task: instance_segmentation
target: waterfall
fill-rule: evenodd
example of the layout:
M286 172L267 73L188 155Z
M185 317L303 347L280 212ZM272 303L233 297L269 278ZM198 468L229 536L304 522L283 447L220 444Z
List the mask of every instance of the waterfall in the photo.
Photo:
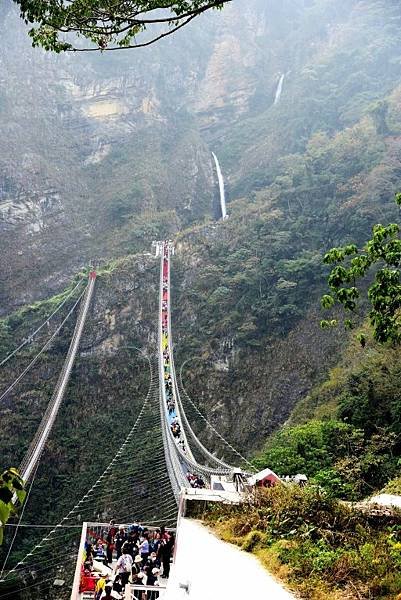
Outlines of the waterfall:
M275 106L279 101L282 93L283 83L285 75L286 74L282 73L276 91L274 103Z
M225 197L225 192L224 181L219 162L216 155L212 152L212 156L213 156L215 162L218 179L220 195L220 203L221 209L222 219L226 219L227 217Z

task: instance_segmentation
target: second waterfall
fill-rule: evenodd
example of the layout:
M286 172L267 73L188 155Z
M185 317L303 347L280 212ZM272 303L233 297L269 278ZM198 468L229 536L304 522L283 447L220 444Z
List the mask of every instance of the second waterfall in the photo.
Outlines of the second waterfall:
M216 155L212 151L212 155L214 159L216 168L219 186L220 197L221 215L222 219L226 219L227 215L225 197L225 192L224 181L219 162Z

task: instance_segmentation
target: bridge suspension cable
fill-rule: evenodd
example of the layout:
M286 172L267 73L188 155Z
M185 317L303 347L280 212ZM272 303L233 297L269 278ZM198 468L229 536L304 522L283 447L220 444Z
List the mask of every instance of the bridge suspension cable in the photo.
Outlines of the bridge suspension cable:
M218 467L231 470L233 468L228 464L221 460L209 451L202 443L194 432L189 422L184 408L182 403L181 396L181 392L177 383L177 399L180 407L180 411L185 429L187 430L193 442L205 459L214 464ZM184 388L182 386L182 390L186 396L188 396Z
M14 357L18 352L35 338L35 337L49 322L61 309L66 303L73 295L78 288L82 285L83 281L82 278L68 293L56 308L45 320L38 328L28 335L28 337L21 342L18 347L17 347L3 359L0 362L0 367L7 363L10 359Z
M54 579L55 573L61 569L57 576L71 583L77 554L81 526L84 521L98 521L101 514L104 520L112 518L118 523L132 522L133 516L142 519L148 523L155 522L159 524L174 525L177 512L177 506L166 469L160 423L159 413L159 385L154 357L150 357L141 352L140 356L148 362L150 378L148 391L134 423L125 439L100 476L60 522L55 526L8 572L0 583L0 598L8 598L10 594L5 586L26 584L30 587L47 588ZM71 588L66 585L66 591L60 590L59 600L69 597ZM35 581L31 583L31 574L33 572ZM138 350L130 345L127 349Z
M189 358L181 365L179 377L179 382L182 394L190 404L200 418L204 421L207 426L221 441L253 471L257 472L257 468L244 456L229 442L220 433L208 420L202 413L193 401L187 391L183 383L182 372L183 374L183 369L187 362L194 360L200 360L199 357L192 357L194 358Z
M27 366L8 388L0 395L0 402L12 391L37 362L44 352L48 349L63 327L75 310L86 290L86 287L76 301L66 316L47 341L44 345Z
M57 415L60 406L64 396L78 349L93 293L96 278L96 274L93 270L89 276L89 281L84 294L73 335L64 364L59 377L51 399L48 405L39 427L29 448L20 466L20 472L22 477L26 482L30 477L32 472L40 458L42 452Z
M167 467L174 492L177 498L181 487L192 487L187 477L187 473L201 474L208 483L213 475L229 475L234 468L212 454L207 449L197 437L190 425L185 413L181 399L175 371L171 330L171 299L170 276L170 259L172 251L172 246L170 242L159 242L156 244L157 252L161 258L160 281L159 355L160 398L163 438ZM212 466L198 462L195 458L187 437L187 433L205 461L211 463Z

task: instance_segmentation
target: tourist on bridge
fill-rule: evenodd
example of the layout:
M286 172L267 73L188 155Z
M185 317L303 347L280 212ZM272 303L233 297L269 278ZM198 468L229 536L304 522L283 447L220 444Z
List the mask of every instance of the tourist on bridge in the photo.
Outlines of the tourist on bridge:
M94 551L92 543L87 542L85 549L86 557L85 561L86 560L91 566L93 563Z
M137 554L134 559L134 562L132 568L132 574L133 576L139 574L137 573L141 572L142 566L142 559L140 555L141 554Z
M157 554L161 544L161 539L160 534L161 533L157 532L157 538L152 541L150 545L153 550L150 555L148 561L149 565L153 568L160 568L161 564L159 558L158 560Z
M142 529L138 522L136 521L134 521L132 525L130 525L128 529L135 534L138 534L141 529Z
M127 541L124 543L124 547L126 547L128 551L132 558L134 558L137 553L137 543L138 537L137 533L136 536L133 532L129 532L128 535Z
M121 577L118 573L115 577L113 584L113 591L114 591L119 594L122 594L123 590L123 587L121 581Z
M121 580L121 584L124 590L129 580L130 575L132 571L133 561L131 556L128 552L128 547L124 544L122 547L122 553L118 560L115 568L115 572L120 575Z
M117 532L117 528L115 524L114 520L110 520L108 529L108 533L110 533L113 537L115 536Z
M144 585L144 581L143 580L145 576L143 572L140 572L134 576L133 579L133 583L135 586L140 585ZM141 600L145 600L146 596L145 592L141 590L134 590L134 598Z
M95 590L95 600L100 600L104 595L106 584L109 584L108 580L109 576L106 574L101 574L100 578L97 582Z
M147 577L146 585L149 586L157 586L159 585L158 578L160 571L161 570L156 567L152 569L151 568ZM159 599L159 592L157 591L148 591L147 594L147 600L157 600L158 597Z
M106 564L111 565L113 560L113 551L115 547L114 540L114 535L111 534L111 531L109 531L106 537L106 545L107 543L106 550Z
M95 560L97 560L103 562L106 560L106 556L102 540L99 538L97 541L96 548L95 546L94 556Z
M101 596L102 600L115 600L115 596L112 595L112 586L110 585L106 585L105 587L104 594Z
M178 439L180 437L181 433L181 431L179 423L176 423L171 425L171 430L174 437L174 438Z
M123 525L120 525L118 532L115 537L115 545L117 553L117 559L121 556L122 552L122 547L126 540L127 540L127 536Z
M205 487L205 483L200 476L197 476L196 478L194 487L200 488L204 488Z
M107 564L111 565L113 558L113 552L115 547L114 543L114 539L117 532L117 528L116 527L113 520L111 520L109 524L108 533L107 531L106 538L106 564Z
M150 551L149 546L149 535L146 531L143 534L143 539L139 546L139 550L143 564L145 564L149 556Z
M163 567L163 574L160 576L163 578L168 578L170 571L170 561L172 554L174 546L174 538L173 534L168 534L165 531L162 535L162 543L159 549L159 556L161 560Z

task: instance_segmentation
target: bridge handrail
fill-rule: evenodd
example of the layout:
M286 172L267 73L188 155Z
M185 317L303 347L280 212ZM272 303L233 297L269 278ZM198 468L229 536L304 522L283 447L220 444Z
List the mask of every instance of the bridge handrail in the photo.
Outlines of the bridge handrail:
M160 393L160 414L162 429L163 444L167 468L170 480L177 503L178 504L179 495L181 487L185 486L185 476L177 461L177 457L172 444L175 444L170 440L171 432L168 420L164 376L163 353L162 311L163 299L163 274L164 252L164 244L162 244L161 257L160 282L158 330L159 342L159 371Z
M180 411L184 422L187 429L192 439L195 444L204 455L205 457L219 465L220 467L232 470L234 467L228 464L221 460L209 451L202 443L196 435L193 430L189 422L181 400L181 396L178 384L175 378L177 389L177 396L180 407ZM187 395L186 390L183 390L185 395ZM175 366L174 369L175 372Z
M173 387L173 395L175 399L175 411L180 422L182 421L181 413L178 399L176 395L178 390L177 386L175 369L174 366L173 345L172 341L171 312L171 296L170 273L170 249L168 246L168 298L167 302L168 318L168 342L171 376ZM181 427L182 436L190 458L195 460L187 440L184 428Z
M170 248L167 242L163 242L161 246L160 292L159 307L159 368L160 388L161 412L164 417L163 437L166 457L170 478L177 498L180 487L191 487L185 473L189 470L197 472L209 479L213 475L229 474L232 470L231 466L227 465L215 457L197 440L198 447L220 467L214 468L199 464L195 459L188 444L183 423L187 424L192 437L197 439L195 434L190 427L181 402L175 371L171 330L171 299L170 276ZM163 284L167 284L167 344L169 355L171 381L177 419L181 426L182 437L186 450L179 447L175 441L170 427L165 386L163 348ZM167 278L164 274L165 261L167 261Z
M70 346L56 385L50 401L37 431L25 456L20 466L20 471L23 479L27 481L30 477L40 457L53 425L57 415L60 406L63 399L78 349L93 293L96 277L95 273L91 272L86 290L81 305Z
M4 358L0 362L0 367L7 363L10 359L14 356L38 334L61 309L71 297L77 289L82 284L83 280L81 278L76 285L70 290L61 302L49 316L44 320L42 324L38 327L31 333L11 352Z

